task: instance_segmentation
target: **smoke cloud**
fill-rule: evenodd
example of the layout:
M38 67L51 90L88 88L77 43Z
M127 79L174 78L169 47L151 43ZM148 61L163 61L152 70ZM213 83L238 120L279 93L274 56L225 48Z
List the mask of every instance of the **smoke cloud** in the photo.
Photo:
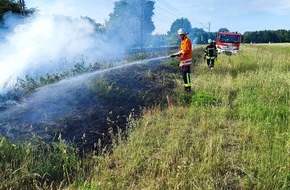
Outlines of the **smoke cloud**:
M96 62L96 60L112 54L112 49L104 39L104 37L98 36L92 23L83 18L74 18L57 15L44 15L36 14L32 16L20 19L15 17L11 14L5 16L4 24L2 24L0 32L0 55L1 59L0 66L0 93L5 88L13 85L16 81L17 77L21 78L28 74L34 76L41 76L48 73L52 73L62 71L72 67L77 62L75 61L83 60L87 63ZM114 48L115 52L120 52L120 48L116 47L118 45L114 43Z

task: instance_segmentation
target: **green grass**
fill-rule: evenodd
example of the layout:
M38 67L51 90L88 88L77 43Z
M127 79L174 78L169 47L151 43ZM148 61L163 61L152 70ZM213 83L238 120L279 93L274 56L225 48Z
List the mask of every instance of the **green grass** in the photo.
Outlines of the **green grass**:
M4 138L0 138L0 169L1 167L0 176L1 181L0 185L0 189L39 189L44 188L46 189L53 188L51 189L60 188L69 184L76 180L76 175L79 179L84 173L83 168L83 162L78 155L75 149L65 144L61 141L58 143L54 143L49 145L45 143L36 141L32 143L17 144L11 143Z
M1 183L0 189L17 189L24 184L27 189L50 189L50 185L55 189L82 189L86 190L93 189L203 189L211 190L220 189L257 189L286 190L290 189L290 138L289 115L290 63L290 46L284 45L243 45L239 54L231 56L220 55L213 74L209 71L202 59L193 67L192 78L192 94L184 94L180 72L176 75L173 82L178 85L174 94L168 94L164 97L168 103L168 109L162 109L158 106L144 109L141 119L129 118L128 129L112 135L113 141L112 151L103 150L104 154L79 158L72 149L61 143L51 150L43 145L36 149L41 152L36 154L34 146L29 144L21 146L9 143L4 138L0 142L1 169L0 174ZM177 60L170 59L167 63L176 68ZM203 52L199 49L193 52L201 57L198 52ZM51 163L57 164L55 172ZM148 71L148 77L152 76Z

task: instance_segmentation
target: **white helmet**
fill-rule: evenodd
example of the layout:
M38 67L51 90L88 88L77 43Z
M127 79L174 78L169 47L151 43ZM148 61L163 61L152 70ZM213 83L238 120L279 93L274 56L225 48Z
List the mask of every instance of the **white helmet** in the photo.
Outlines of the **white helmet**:
M210 39L208 39L208 43L212 43L213 41Z
M178 31L178 35L184 34L185 36L187 34L181 27Z

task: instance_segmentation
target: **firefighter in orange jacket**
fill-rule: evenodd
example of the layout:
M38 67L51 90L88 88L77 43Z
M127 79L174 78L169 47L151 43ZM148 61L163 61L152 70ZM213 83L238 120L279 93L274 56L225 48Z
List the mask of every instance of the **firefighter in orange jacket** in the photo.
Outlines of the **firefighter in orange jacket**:
M170 56L170 57L174 57L176 56L180 57L180 60L179 67L181 70L184 82L184 88L187 93L189 93L191 92L191 88L190 71L192 63L192 43L190 39L185 35L189 34L187 33L182 29L178 29L178 34L181 40L180 50L178 52L171 55Z

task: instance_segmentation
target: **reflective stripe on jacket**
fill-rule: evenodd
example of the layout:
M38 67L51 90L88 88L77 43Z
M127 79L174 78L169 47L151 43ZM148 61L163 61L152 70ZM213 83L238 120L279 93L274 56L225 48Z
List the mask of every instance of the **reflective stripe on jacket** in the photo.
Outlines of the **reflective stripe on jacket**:
M189 39L186 35L182 41L181 40L180 51L181 53L180 58L180 62L179 66L181 67L184 66L188 66L192 65L192 44L190 39Z

